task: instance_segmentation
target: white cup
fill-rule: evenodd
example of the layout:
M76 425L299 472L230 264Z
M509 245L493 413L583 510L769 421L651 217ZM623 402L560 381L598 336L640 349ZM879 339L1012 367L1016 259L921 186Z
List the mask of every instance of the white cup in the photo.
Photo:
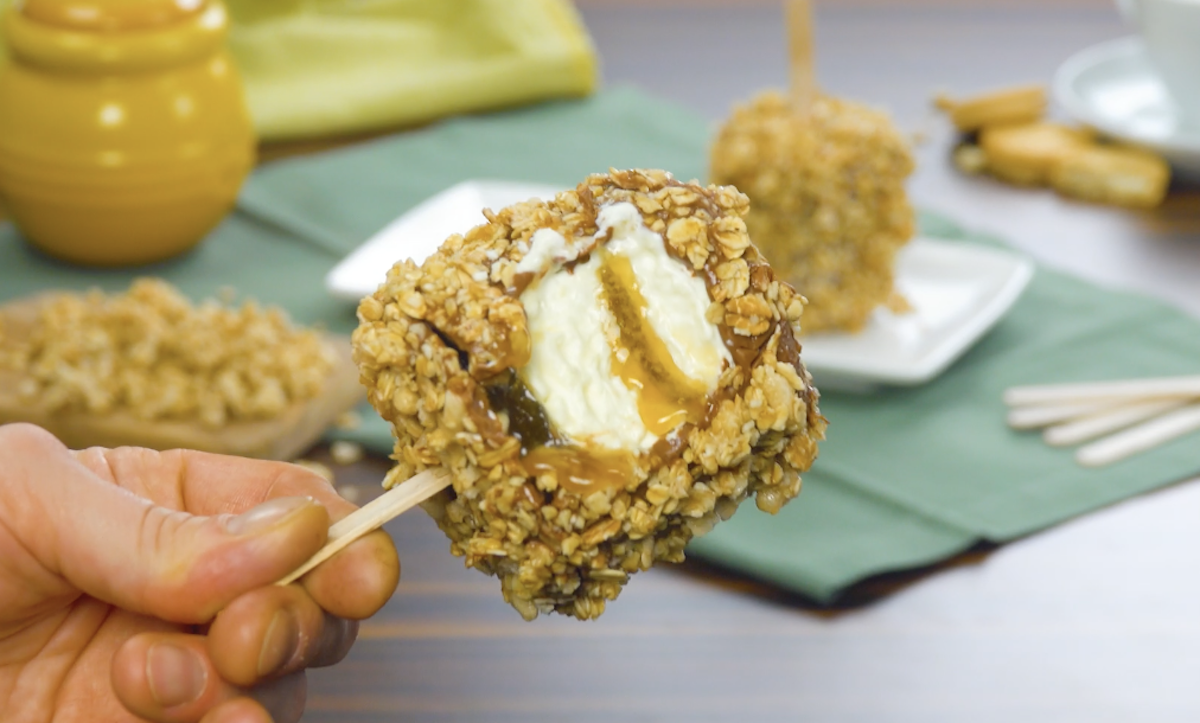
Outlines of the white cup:
M1200 0L1115 0L1125 16L1138 27L1152 63L1181 114L1191 124L1200 125Z

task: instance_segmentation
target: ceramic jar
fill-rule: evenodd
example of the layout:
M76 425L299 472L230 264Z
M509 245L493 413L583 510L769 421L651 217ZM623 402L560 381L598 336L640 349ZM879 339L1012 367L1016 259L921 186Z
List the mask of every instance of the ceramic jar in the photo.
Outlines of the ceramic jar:
M228 15L220 0L28 0L6 9L2 27L10 57L0 69L0 191L16 224L30 242L55 257L86 265L137 265L165 259L193 247L228 212L254 160L254 136L238 73L223 47Z

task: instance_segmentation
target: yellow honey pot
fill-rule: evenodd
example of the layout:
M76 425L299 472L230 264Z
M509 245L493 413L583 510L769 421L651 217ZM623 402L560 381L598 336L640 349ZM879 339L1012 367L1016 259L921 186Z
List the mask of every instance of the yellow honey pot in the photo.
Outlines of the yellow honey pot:
M162 260L192 248L229 210L254 160L254 136L239 77L223 46L229 20L221 0L27 0L5 10L2 29L11 57L0 69L0 191L16 224L33 244L53 256L85 265L133 265Z

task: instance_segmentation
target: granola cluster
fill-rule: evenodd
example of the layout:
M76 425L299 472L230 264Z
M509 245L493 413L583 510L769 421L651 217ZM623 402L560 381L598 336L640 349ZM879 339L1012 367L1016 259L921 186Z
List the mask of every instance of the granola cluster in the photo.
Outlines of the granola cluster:
M800 360L796 338L804 302L789 285L778 281L750 242L743 219L749 200L734 188L679 183L662 171L614 171L592 177L549 202L532 201L485 214L489 222L450 239L420 266L408 260L395 264L380 289L361 303L353 350L372 404L394 427L396 464L385 483L390 487L427 468L441 466L453 475L452 487L425 505L467 565L500 577L503 596L526 620L553 611L585 619L598 617L632 574L659 561L680 561L687 541L731 515L744 498L754 494L759 508L773 513L800 491L800 473L811 465L826 424L817 409L818 394ZM648 228L662 236L670 254L706 281L711 301L707 318L718 326L735 363L724 368L704 423L679 428L673 443L640 458L626 484L581 494L561 484L554 468L531 475L521 461L527 450L518 431L522 408L496 404L530 355L530 336L520 296L523 281L517 270L536 230L550 228L570 239L592 239L601 207L622 202L634 203Z
M121 410L145 420L196 419L213 429L232 421L275 418L296 402L312 398L321 392L334 361L317 331L294 328L282 310L247 303L236 309L211 301L196 306L164 280L140 278L124 294L108 295L96 290L83 294L57 294L38 301L36 318L25 335L0 335L0 366L19 373L22 379L20 396L50 411L77 411L101 415Z
M806 297L805 332L829 330L857 331L863 327L876 306L899 302L892 287L895 254L914 234L914 216L903 185L914 165L905 141L883 112L827 96L818 97L807 116L798 115L783 95L768 91L736 110L716 138L711 155L711 173L713 182L733 184L749 195L753 205L745 220L751 236L777 272Z

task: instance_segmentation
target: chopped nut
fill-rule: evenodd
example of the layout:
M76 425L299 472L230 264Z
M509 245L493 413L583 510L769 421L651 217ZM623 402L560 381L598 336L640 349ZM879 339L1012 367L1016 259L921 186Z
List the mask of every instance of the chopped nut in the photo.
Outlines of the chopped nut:
M351 441L341 440L336 440L330 446L330 455L334 463L341 466L347 466L352 465L360 461L364 455L364 451L361 445Z
M336 488L340 496L344 499L353 504L357 504L361 498L362 492L361 488L354 485L341 485Z
M336 476L332 469L326 465L313 460L303 459L296 459L293 463L307 470L316 474L332 484L335 482Z
M984 172L987 168L987 154L980 146L968 143L964 143L955 148L952 159L956 167L961 171L970 175L976 175Z
M340 414L336 419L334 423L334 428L344 431L353 431L361 428L363 421L361 416L356 410L349 410Z

